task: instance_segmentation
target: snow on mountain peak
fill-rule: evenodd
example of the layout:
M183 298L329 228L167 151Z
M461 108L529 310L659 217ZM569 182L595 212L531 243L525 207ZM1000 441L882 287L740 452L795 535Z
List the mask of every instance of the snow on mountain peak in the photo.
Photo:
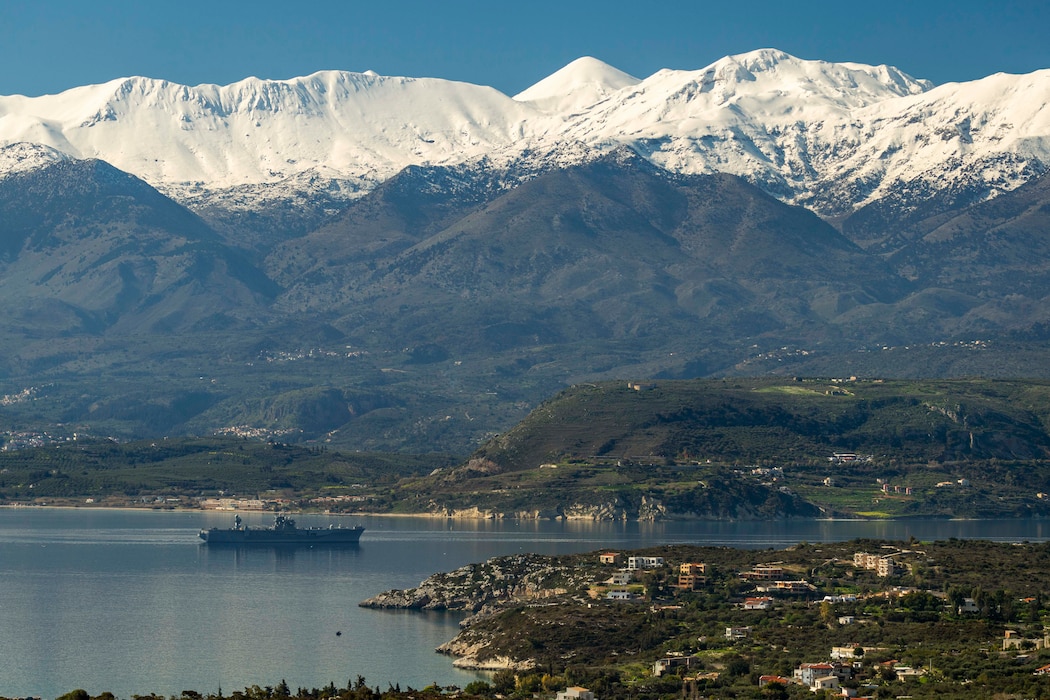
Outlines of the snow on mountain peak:
M53 148L38 144L23 142L19 142L0 147L0 179L13 175L38 170L56 163L71 160L69 156Z
M895 68L851 63L830 63L825 61L800 59L775 49L763 49L724 58L700 71L700 81L711 84L712 92L721 92L723 100L751 98L751 102L741 107L762 109L763 104L776 109L777 102L792 102L795 109L815 106L850 109L866 106L890 98L921 93L931 88L932 83L914 79Z
M808 163L786 163L783 148L798 148L781 135L809 126L847 120L853 110L920 92L930 85L891 69L803 60L771 48L723 58L700 70L662 70L617 94L617 98L601 102L569 121L564 131L568 137L587 143L626 142L664 167L683 172L706 172L722 170L750 176L763 171L762 180L771 171L786 170L789 177L807 177Z
M160 187L173 188L197 182L213 189L279 181L316 168L333 168L347 179L376 183L412 163L458 161L523 138L523 124L537 112L492 88L439 79L390 77L340 71L324 71L304 77L278 81L250 78L225 86L206 84L192 87L146 78L125 78L41 98L0 97L0 144L26 140L44 143L79 158L99 157Z
M529 104L545 112L569 114L579 111L600 101L623 88L639 84L640 80L593 57L585 56L574 61L513 97L516 101Z
M75 158L100 158L181 199L237 192L246 201L268 188L280 198L304 181L331 180L335 190L355 197L410 165L459 165L482 161L514 168L523 176L626 146L664 168L681 173L728 172L741 175L790 201L850 209L895 183L956 177L951 164L965 162L974 174L1007 156L1020 164L1010 172L987 173L999 191L1022 182L1019 173L1046 168L1050 154L1050 71L1020 76L1003 75L937 88L891 67L800 59L772 48L725 57L700 70L660 70L642 81L592 57L580 58L512 98L492 88L441 79L380 76L374 72L323 71L286 81L250 78L228 85L185 86L138 76L40 97L0 96L0 145L27 142L47 146ZM13 150L0 155L0 173L39 162Z

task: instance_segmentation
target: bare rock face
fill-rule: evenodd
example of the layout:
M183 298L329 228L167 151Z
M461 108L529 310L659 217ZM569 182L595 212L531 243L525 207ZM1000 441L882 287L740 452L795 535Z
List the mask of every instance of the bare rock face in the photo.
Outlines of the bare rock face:
M453 666L466 669L494 671L506 669L516 671L529 671L536 667L536 663L534 659L516 660L506 656L487 656L486 652L489 646L489 640L482 638L472 638L468 641L462 633L455 638L437 647L436 652L455 657Z
M591 579L591 575L577 566L564 565L554 558L533 554L522 554L492 558L484 563L468 565L451 572L434 574L412 589L387 591L361 602L361 607L461 611L470 614L460 622L461 630L455 638L437 648L437 652L455 657L453 664L457 667L492 671L506 669L525 672L536 667L535 658L510 658L503 649L495 648L496 638L489 632L478 628L475 624L516 605L534 605L537 601L557 599L581 588Z
M394 589L374 596L359 604L363 607L386 609L434 609L430 605L432 601L431 597L423 591L422 587L412 589L400 590Z
M565 593L572 582L574 572L570 568L552 564L549 558L531 554L495 557L481 564L471 564L451 572L434 574L414 588L402 590L391 590L372 597L360 603L360 607L448 611L478 612L487 606L496 607L513 601L538 598Z
M574 503L564 508L563 517L567 520L617 521L625 521L631 519L629 514L622 504L614 502L607 502L599 504L588 504Z

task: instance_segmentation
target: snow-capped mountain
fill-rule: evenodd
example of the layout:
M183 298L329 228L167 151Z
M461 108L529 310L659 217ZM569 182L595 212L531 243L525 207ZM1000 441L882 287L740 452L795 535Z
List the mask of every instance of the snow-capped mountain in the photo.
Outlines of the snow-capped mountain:
M277 182L310 174L330 179L343 179L374 185L409 164L474 158L528 136L522 131L536 112L491 88L443 80L382 77L374 74L330 71L286 81L265 81L252 78L226 86L205 85L189 87L137 76L39 98L0 97L0 141L40 143L80 159L99 158L166 190L200 186L210 190Z
M187 87L138 77L37 98L0 97L0 361L0 378L13 387L56 387L26 418L157 436L243 425L290 428L266 406L302 405L301 415L325 413L345 444L453 451L506 427L500 422L569 382L618 377L681 377L770 372L824 376L1025 375L1050 368L1050 244L1048 71L935 87L890 68L805 61L769 49L724 59L700 71L662 71L641 80L586 57L513 97L466 83L329 72L298 79ZM345 397L342 408L308 402L319 385Z
M33 143L21 142L0 148L0 179L21 173L39 170L59 162L70 161L70 157L53 148Z
M411 164L499 168L526 161L550 166L577 163L626 145L665 169L685 173L727 172L743 176L785 201L802 203L826 215L843 216L877 199L951 187L976 201L1015 188L1050 163L1050 70L1024 75L995 75L978 81L935 87L891 67L803 60L769 48L726 58L698 71L664 70L640 80L592 58L581 58L512 98L488 87L437 79L419 79L330 71L285 81L245 80L226 86L186 86L145 78L129 78L40 97L0 97L0 144L36 143L75 158L100 158L191 204L215 203L216 197L242 209L263 198L292 198L314 190L338 199L357 197ZM0 173L18 166L16 156L0 160Z
M640 80L592 57L582 57L513 97L516 101L525 103L544 111L564 115L570 115L587 108L621 90L639 84Z

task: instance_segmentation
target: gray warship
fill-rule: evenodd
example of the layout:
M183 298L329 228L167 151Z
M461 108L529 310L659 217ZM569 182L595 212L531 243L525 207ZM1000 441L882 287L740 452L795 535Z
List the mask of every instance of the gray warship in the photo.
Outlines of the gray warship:
M346 528L339 526L300 528L296 526L294 519L281 515L277 515L271 527L253 528L243 524L239 515L236 515L233 528L226 529L218 528L202 529L198 535L208 545L265 545L269 546L282 545L305 546L323 544L357 544L365 528L360 526Z

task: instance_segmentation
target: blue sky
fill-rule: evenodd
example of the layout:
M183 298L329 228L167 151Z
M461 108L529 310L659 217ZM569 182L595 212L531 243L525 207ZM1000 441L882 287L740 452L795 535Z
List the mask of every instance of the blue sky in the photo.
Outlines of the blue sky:
M188 0L82 1L0 0L0 94L38 95L131 75L143 75L186 84L229 83L249 76L283 79L324 69L373 70L381 74L438 77L490 85L512 95L582 55L592 55L641 78L661 68L698 69L725 55L773 46L803 58L894 65L912 75L939 83L974 79L1000 71L1019 73L1050 67L1050 3L1026 0L994 2L924 0L871 2L739 1L605 2L532 0L517 3L391 0L369 2L306 0L236 2Z

